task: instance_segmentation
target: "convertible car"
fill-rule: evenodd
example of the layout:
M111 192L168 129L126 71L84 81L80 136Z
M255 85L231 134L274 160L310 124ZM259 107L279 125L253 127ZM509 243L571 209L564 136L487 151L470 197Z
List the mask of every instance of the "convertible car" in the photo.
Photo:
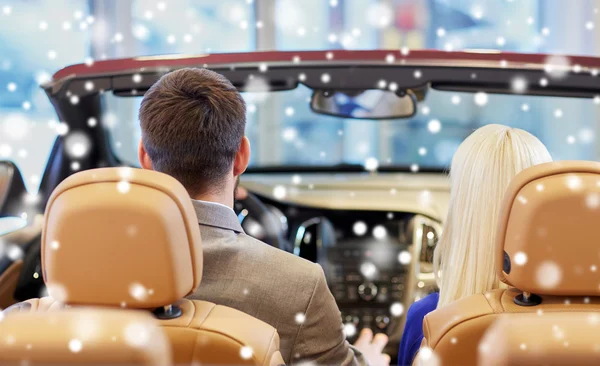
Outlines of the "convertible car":
M442 231L450 194L446 174L454 150L472 130L486 123L500 123L530 130L543 140L557 159L597 159L594 139L595 121L575 121L568 116L594 116L600 103L599 58L567 57L476 50L461 52L402 50L351 51L261 52L230 54L148 56L134 58L91 62L69 66L57 72L43 87L56 110L60 122L55 126L58 136L50 154L37 195L27 194L19 169L9 161L0 165L0 209L4 230L4 248L0 262L0 308L45 294L40 257L41 216L51 194L60 182L76 172L102 167L137 167L136 152L140 131L136 112L144 92L164 74L181 67L204 67L223 74L242 92L247 104L248 119L247 132L254 150L250 166L240 182L249 194L236 202L236 210L246 232L280 249L322 265L329 285L340 309L347 338L352 342L363 326L388 335L390 340L387 351L395 360L407 310L414 301L436 290L432 262L436 242ZM547 134L549 128L564 132L564 137Z

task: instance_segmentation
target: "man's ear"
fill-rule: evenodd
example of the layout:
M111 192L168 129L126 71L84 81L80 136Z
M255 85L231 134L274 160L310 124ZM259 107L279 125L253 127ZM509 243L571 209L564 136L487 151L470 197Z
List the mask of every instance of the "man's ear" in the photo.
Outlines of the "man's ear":
M247 137L245 135L242 139L240 146L236 154L233 169L233 175L238 176L242 174L246 169L248 165L250 157L250 143Z
M141 137L138 146L138 158L140 165L141 168L149 170L153 170L152 162L143 144Z

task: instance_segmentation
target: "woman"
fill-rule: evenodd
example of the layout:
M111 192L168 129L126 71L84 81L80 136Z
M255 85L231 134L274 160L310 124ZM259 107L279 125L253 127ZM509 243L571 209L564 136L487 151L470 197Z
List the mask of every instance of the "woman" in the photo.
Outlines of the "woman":
M434 253L434 271L440 292L431 294L411 306L407 314L407 319L399 351L399 366L410 365L423 339L422 325L424 316L436 309L461 298L499 288L499 281L495 273L494 240L499 209L505 192L512 178L522 170L537 164L551 161L551 157L545 146L534 136L523 130L495 124L480 127L462 142L454 155L450 170L450 197L449 208L443 232Z

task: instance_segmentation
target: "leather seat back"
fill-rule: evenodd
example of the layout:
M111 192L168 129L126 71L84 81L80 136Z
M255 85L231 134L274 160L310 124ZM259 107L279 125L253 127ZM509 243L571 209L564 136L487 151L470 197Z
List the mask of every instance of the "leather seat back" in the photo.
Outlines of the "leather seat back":
M165 174L146 170L126 168L105 168L84 171L67 178L54 190L47 204L45 216L46 221L42 239L42 263L44 278L52 298L28 301L32 307L41 310L55 306L53 299L69 305L98 305L127 308L146 309L153 312L173 343L175 363L199 362L267 365L283 363L279 350L279 336L272 326L239 311L206 302L181 299L196 290L201 281L202 267L202 244L195 211L187 191L177 180Z
M545 365L551 366L566 365L598 365L600 346L600 313L589 313L548 313L543 316L533 316L522 314L501 317L486 331L479 348L479 366L512 366Z
M480 341L484 333L500 315L526 313L531 317L557 312L591 312L600 311L599 285L600 277L596 266L600 266L600 257L596 243L600 242L600 232L595 226L600 220L600 162L564 161L538 165L524 170L513 179L505 195L499 218L496 242L496 270L501 281L514 288L496 290L461 299L428 314L424 321L424 340L422 346L425 352L417 357L433 355L441 360L443 365L475 365Z
M12 311L6 314L0 322L0 365L63 365L67 364L88 365L112 364L121 365L147 365L166 366L171 364L171 347L165 334L154 318L146 312L128 310L106 309L68 309L46 313L25 311Z

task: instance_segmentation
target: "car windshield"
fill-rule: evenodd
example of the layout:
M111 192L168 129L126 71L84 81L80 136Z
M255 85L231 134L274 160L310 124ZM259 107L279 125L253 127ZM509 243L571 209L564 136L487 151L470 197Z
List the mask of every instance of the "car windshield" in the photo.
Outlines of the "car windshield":
M596 160L598 155L594 142L597 129L598 99L589 99L455 92L430 89L413 117L404 119L382 120L346 119L318 114L311 110L309 102L313 90L301 85L293 90L264 93L244 93L248 111L246 133L251 142L252 150L250 169L297 167L314 168L342 168L349 164L363 165L367 168L405 168L415 171L421 169L446 170L457 147L474 129L486 124L498 123L524 129L536 135L547 146L555 160L577 159ZM121 160L132 165L137 165L137 147L140 131L137 113L142 97L119 97L106 93L104 123L110 130L112 148Z

